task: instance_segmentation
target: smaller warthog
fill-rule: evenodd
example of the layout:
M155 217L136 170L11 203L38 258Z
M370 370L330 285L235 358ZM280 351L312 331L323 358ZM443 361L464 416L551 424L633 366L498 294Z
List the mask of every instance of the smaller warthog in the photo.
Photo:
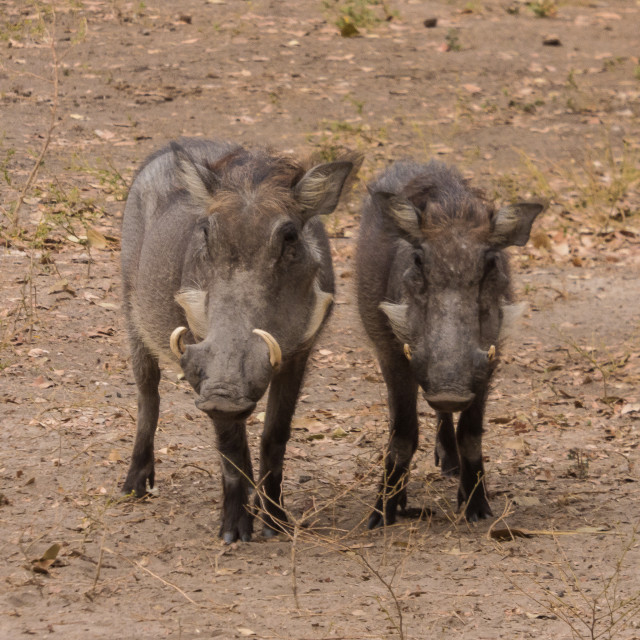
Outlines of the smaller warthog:
M233 144L184 138L147 158L132 185L125 208L122 232L122 269L125 312L138 395L137 435L123 491L143 497L154 484L154 439L159 413L159 359L164 357L181 366L185 376L198 395L195 404L212 419L222 460L224 498L220 534L225 542L251 539L253 524L249 499L254 483L245 422L270 384L260 455L259 494L266 536L273 535L287 521L282 506L282 475L285 450L309 352L332 306L334 283L329 244L319 215L333 212L354 162L338 161L309 168L292 159L261 150L250 151Z
M512 300L507 256L504 247L526 244L533 221L546 205L539 202L518 202L495 211L455 170L435 161L427 164L400 162L387 169L370 187L364 205L357 253L358 303L363 324L374 345L388 390L390 436L384 474L375 509L369 518L369 528L395 522L397 507L406 508L406 485L410 462L418 444L417 397L418 385L437 416L436 462L446 474L460 474L458 504L464 505L466 518L471 522L492 514L485 492L482 450L483 415L490 380L498 360L500 326ZM461 412L455 431L452 412Z

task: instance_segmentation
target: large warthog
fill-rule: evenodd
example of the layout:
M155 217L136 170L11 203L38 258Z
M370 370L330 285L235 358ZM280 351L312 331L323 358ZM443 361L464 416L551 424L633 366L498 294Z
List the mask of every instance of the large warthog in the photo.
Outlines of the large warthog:
M138 397L137 435L123 491L143 497L154 484L154 439L159 413L160 358L177 361L197 394L196 405L212 419L222 460L224 502L220 534L225 542L250 539L253 528L249 497L254 484L245 421L270 385L261 445L259 483L265 535L273 535L286 520L281 497L283 458L309 352L332 306L334 283L328 240L319 216L333 211L354 163L343 160L307 168L290 158L277 156L263 150L250 151L233 144L183 138L147 158L132 185L125 208L122 235L122 268L125 312Z
M406 484L410 462L418 444L417 398L418 386L437 415L436 462L446 474L460 474L458 500L469 522L492 515L485 491L482 449L483 416L490 380L499 356L501 324L512 300L508 262L504 247L526 244L534 218L546 207L542 202L518 202L495 211L455 170L435 161L427 164L404 162L390 166L369 188L363 211L357 254L358 302L363 324L374 345L388 390L390 436L383 478L375 509L369 518L369 528L395 522L397 507L406 507ZM460 412L456 431L451 415Z

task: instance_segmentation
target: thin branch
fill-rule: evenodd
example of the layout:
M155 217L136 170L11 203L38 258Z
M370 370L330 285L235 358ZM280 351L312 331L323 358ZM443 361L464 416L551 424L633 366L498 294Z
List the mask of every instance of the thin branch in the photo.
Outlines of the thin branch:
M19 195L12 213L10 214L12 226L12 232L17 231L19 222L19 215L20 209L29 190L35 179L53 136L53 132L57 124L56 120L59 101L59 62L57 53L55 37L56 15L55 10L52 8L52 22L50 28L48 29L52 63L52 80L53 84L52 97L52 102L49 126L42 146L37 159Z
M95 578L91 590L94 593L100 576L103 560L105 547L104 547L106 536L106 528L103 532L103 535L100 548L99 556L97 564Z
M134 561L119 553L105 547L104 551L108 552L121 558L128 562L135 567L144 571L165 585L174 589L184 597L188 601L192 604L198 607L202 606L189 597L185 592L176 585L159 576L147 568L143 566L140 562Z

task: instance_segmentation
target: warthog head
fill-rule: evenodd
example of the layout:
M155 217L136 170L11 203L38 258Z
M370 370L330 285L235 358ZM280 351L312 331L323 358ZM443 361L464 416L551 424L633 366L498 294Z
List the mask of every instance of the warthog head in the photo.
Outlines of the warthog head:
M502 250L509 245L522 246L527 242L533 220L546 206L539 202L521 202L503 207L496 212L460 179L451 191L416 181L408 185L400 195L376 191L370 195L383 214L390 231L404 241L397 257L403 263L401 282L391 283L391 289L403 291L400 304L383 302L379 307L386 315L394 333L404 346L404 352L428 402L434 409L445 412L461 411L468 407L476 396L485 390L491 369L494 365L499 334L509 295L509 275L507 258Z
M250 412L264 393L273 375L296 353L309 348L327 313L333 298L333 284L328 243L318 216L332 212L336 206L345 180L353 167L351 162L336 162L319 165L307 170L291 159L237 148L214 163L203 166L180 145L174 144L173 150L183 186L200 214L189 242L185 257L186 282L175 298L186 314L188 327L177 327L171 338L171 348L179 359L186 377L199 396L195 404L206 413L244 414Z

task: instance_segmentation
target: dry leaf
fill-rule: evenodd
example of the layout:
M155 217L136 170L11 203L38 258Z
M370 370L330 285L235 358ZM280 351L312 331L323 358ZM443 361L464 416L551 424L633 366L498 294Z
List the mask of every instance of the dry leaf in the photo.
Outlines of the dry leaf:
M349 17L345 16L340 19L339 27L341 36L347 38L361 36L360 32L353 22L351 21Z
M568 535L591 534L599 534L611 532L609 528L605 526L586 526L571 530L530 530L518 528L492 529L490 532L490 537L499 540L513 540L517 537L530 538L536 536L551 536Z
M529 450L529 446L523 438L513 438L504 442L503 445L505 447L517 451L525 451Z
M523 507L538 506L542 504L539 498L535 496L514 496L513 501L518 505Z
M121 308L119 304L115 303L107 302L97 302L96 305L107 309L114 310L118 310Z
M502 529L492 529L490 532L490 537L497 540L502 541L506 540L511 541L518 537L527 538L533 537L533 534L527 531L522 529L512 528L504 528Z
M56 560L61 547L60 543L55 543L45 551L41 558L32 561L32 568L34 572L48 574L50 568Z
M108 242L104 235L92 227L87 225L86 232L87 240L89 244L92 248L99 249L104 249L108 248Z
M76 292L69 284L67 279L63 279L50 288L48 292L51 294L63 293L67 293L72 296L76 296Z
M94 132L98 137L104 140L109 140L115 137L115 135L112 131L96 129Z
M34 348L29 351L28 354L29 357L40 357L48 354L50 352L46 350L39 348Z
M621 415L625 415L631 413L640 413L640 403L629 403L631 404L626 404L622 409L620 413Z
M45 377L41 375L33 380L32 385L38 388L42 389L46 389L52 387L56 385L56 383L45 378Z
M320 421L314 418L306 418L297 418L293 420L292 425L293 429L304 430L312 434L324 433L330 431L331 427Z

